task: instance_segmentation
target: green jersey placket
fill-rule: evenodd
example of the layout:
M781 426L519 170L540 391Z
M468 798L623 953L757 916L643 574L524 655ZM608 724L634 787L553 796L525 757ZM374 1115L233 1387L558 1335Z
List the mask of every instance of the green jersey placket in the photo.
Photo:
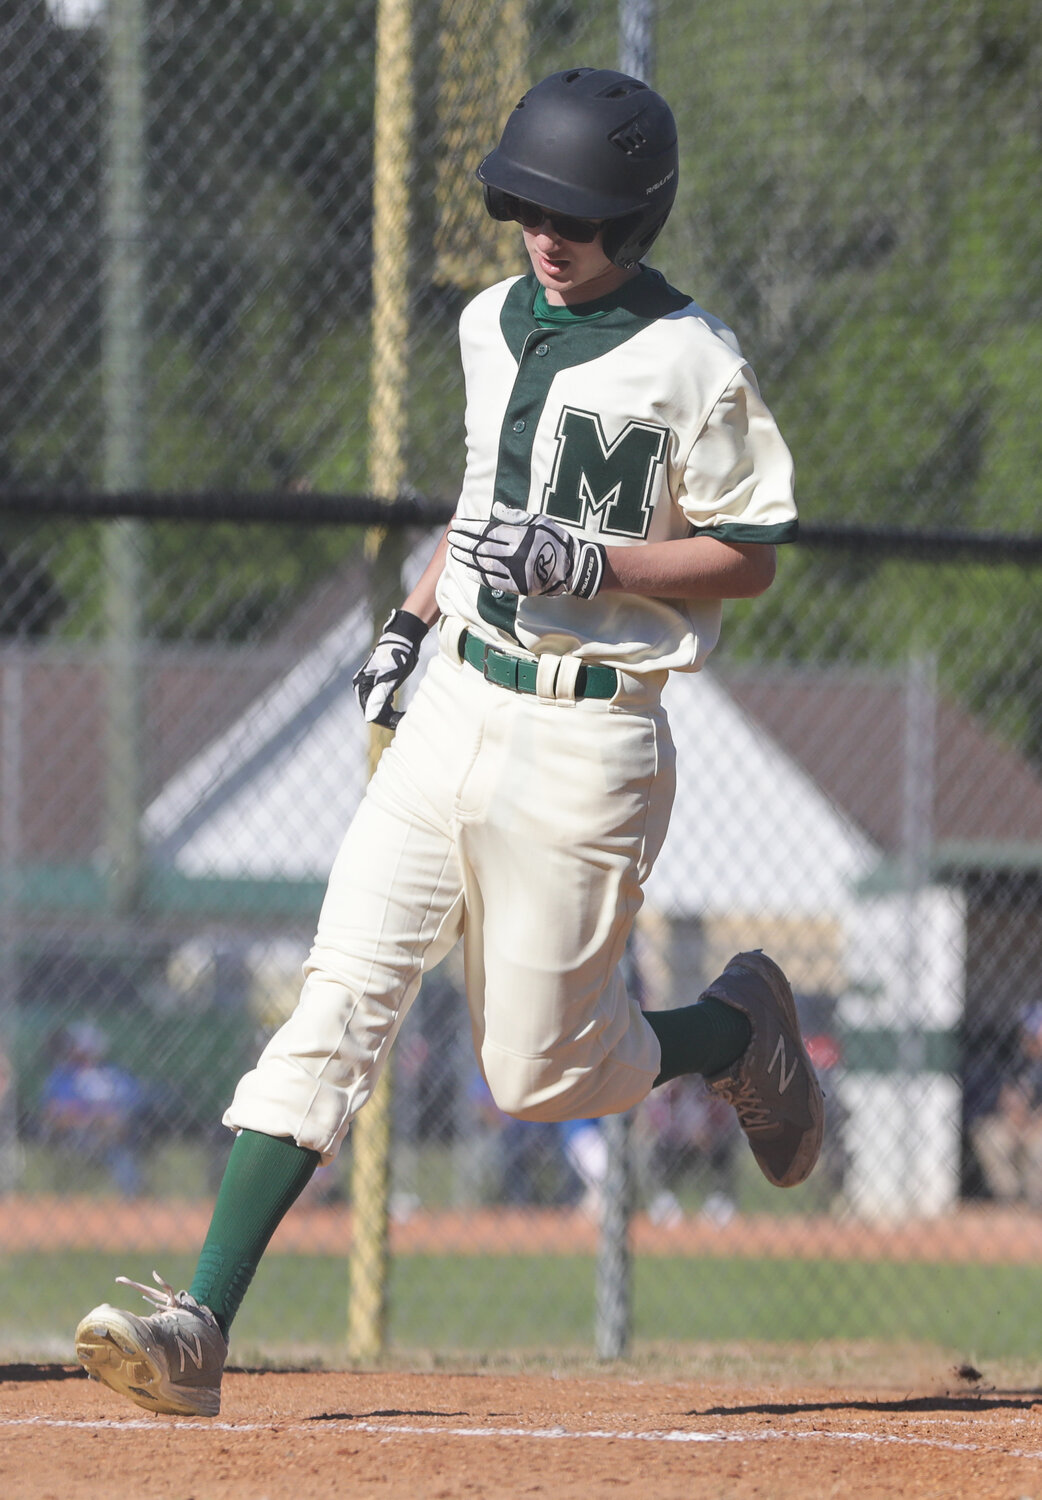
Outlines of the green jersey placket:
M533 310L538 284L533 273L515 282L508 292L500 313L500 328L519 367L502 420L494 499L522 510L527 509L531 485L532 447L554 377L561 371L599 357L632 338L648 324L687 301L653 274L650 287L641 276L610 298L584 305L582 310L570 308L568 322L539 322ZM477 603L480 617L517 640L516 618L520 597L480 586Z

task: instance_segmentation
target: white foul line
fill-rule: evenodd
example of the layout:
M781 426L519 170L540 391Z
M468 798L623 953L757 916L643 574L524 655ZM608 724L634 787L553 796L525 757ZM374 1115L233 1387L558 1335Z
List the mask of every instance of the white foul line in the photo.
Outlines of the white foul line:
M218 1431L230 1433L287 1432L315 1434L324 1430L363 1433L368 1435L470 1438L511 1438L561 1441L605 1440L659 1443L740 1443L811 1439L927 1448L945 1451L994 1454L999 1450L986 1444L922 1437L852 1431L811 1429L800 1431L769 1430L745 1432L672 1430L569 1430L564 1428L452 1427L367 1422L345 1418L300 1424L219 1422L182 1419L162 1425L166 1431ZM157 1430L155 1419L96 1420L32 1417L0 1419L0 1427L36 1427L120 1431ZM1000 1449L1003 1457L1027 1460L1042 1460L1042 1451Z

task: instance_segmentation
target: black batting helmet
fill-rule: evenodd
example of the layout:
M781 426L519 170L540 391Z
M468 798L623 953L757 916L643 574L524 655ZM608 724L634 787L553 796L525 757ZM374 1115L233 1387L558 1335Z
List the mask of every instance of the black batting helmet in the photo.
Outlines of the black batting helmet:
M513 199L529 200L553 212L606 221L602 241L607 258L624 269L632 266L648 251L667 219L675 197L678 173L677 130L672 112L663 98L640 80L612 70L577 68L553 74L529 89L508 117L499 144L477 168L489 214L498 221L515 218Z

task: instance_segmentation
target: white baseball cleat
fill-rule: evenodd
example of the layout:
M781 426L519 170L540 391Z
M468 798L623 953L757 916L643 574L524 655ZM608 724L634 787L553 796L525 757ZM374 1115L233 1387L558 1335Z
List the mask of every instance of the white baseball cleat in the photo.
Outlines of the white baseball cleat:
M745 1052L727 1071L706 1077L707 1087L734 1107L760 1169L773 1186L792 1187L806 1180L820 1156L824 1126L824 1100L816 1072L802 1041L792 990L781 968L760 951L738 953L705 992L748 1015L753 1035Z
M176 1292L153 1271L159 1290L119 1277L117 1281L138 1290L159 1309L144 1318L102 1303L80 1322L75 1335L76 1357L90 1375L150 1412L211 1417L220 1410L220 1387L228 1346L212 1312L184 1291Z

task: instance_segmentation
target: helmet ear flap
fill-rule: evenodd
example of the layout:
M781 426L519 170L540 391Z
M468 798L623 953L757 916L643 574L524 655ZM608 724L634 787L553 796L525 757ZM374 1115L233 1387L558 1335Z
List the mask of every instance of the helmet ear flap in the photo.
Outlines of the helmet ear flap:
M513 218L517 199L514 196L505 192L501 189L486 183L483 188L483 194L486 210L493 219L500 222L507 222Z
M628 243L639 224L640 215L631 214L605 224L602 234L602 246L607 259L628 269L639 257L635 256L630 258L627 254L631 247Z
M649 250L663 228L670 211L671 204L657 217L650 220L642 213L634 213L606 223L603 230L602 243L605 254L610 261L624 269L628 269L640 262Z

